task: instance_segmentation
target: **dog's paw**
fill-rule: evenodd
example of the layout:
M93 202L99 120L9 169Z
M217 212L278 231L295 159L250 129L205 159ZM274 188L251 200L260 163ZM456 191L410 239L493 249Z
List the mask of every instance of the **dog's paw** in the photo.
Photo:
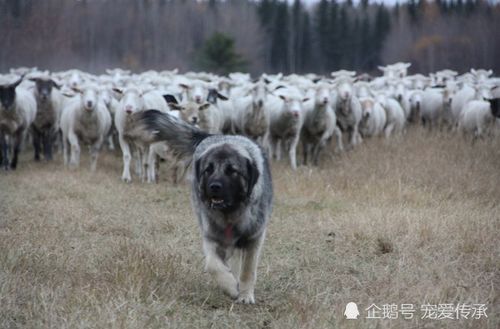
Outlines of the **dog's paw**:
M225 293L234 299L238 298L239 294L239 285L235 278L234 277L230 272L222 272L224 273L220 273L217 280L219 285Z
M253 293L246 293L242 292L239 296L236 302L238 303L245 304L255 304L255 301Z
M253 292L246 291L242 291L238 297L239 298L235 301L238 303L243 304L255 304L255 299L253 295Z

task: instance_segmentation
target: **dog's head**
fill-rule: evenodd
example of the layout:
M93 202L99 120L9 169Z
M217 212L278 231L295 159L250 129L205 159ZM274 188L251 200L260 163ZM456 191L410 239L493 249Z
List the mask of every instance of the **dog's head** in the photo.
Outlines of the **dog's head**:
M201 199L207 207L227 213L235 211L243 205L247 205L259 175L258 169L253 161L228 144L223 144L212 149L206 152L200 159L195 162L195 173L197 180Z

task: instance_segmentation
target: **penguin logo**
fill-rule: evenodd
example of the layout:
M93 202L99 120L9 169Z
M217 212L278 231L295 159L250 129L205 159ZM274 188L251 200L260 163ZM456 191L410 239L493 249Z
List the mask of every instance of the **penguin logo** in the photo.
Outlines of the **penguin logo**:
M347 319L357 319L360 314L357 306L356 303L352 302L349 302L346 306L345 310L344 315L346 318Z

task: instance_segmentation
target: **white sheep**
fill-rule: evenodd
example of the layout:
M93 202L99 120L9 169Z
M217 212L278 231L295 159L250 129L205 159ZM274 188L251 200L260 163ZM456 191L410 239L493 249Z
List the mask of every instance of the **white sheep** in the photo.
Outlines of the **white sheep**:
M90 83L81 89L75 89L77 95L73 96L71 101L67 102L62 111L61 120L61 127L63 138L63 153L65 165L75 166L79 166L80 158L80 142L90 146L91 162L91 171L96 171L97 158L103 142L108 134L111 124L111 117L104 103L99 96L99 87Z
M316 84L314 98L308 101L312 103L312 109L305 111L305 117L301 132L301 139L303 146L303 159L304 165L308 165L308 157L311 156L314 165L318 165L318 162L320 153L335 132L337 140L338 150L343 151L342 140L342 134L340 130L336 125L337 121L335 112L333 108L331 93L331 85L323 82Z
M132 158L132 151L134 151L136 166L136 173L144 182L146 179L150 182L154 180L153 176L148 169L151 158L149 147L141 141L136 139L134 135L128 133L134 129L134 123L131 119L133 113L139 112L149 109L156 109L163 112L168 112L168 107L166 102L162 95L155 91L144 92L140 87L131 86L124 89L115 88L114 91L120 96L120 101L116 110L114 123L118 133L118 137L123 156L123 167L122 180L126 182L131 182L130 165Z
M359 127L360 132L363 137L368 137L377 136L381 134L384 130L385 125L387 120L386 113L384 109L379 102L375 101L375 99L366 97L368 98L360 98L362 109L362 118Z
M282 147L288 151L291 166L294 171L297 167L296 154L297 145L299 141L301 129L304 121L303 102L307 100L299 89L289 86L275 91L277 96L272 95L268 95L265 106L270 110L270 126L267 145L270 155L275 157L278 161L281 159L281 151Z
M461 114L458 125L459 131L463 132L464 136L468 133L473 135L474 139L482 137L486 134L491 134L497 117L500 116L497 109L492 106L489 101L481 100L474 100L467 103L464 107Z
M21 146L21 144L24 139L28 129L34 120L36 115L36 100L31 92L19 86L23 79L22 77L13 83L0 83L0 162L5 170L16 169L18 160L18 156ZM9 162L10 150L12 153L12 160Z
M430 129L436 128L439 125L442 118L445 107L448 103L444 103L444 90L441 88L427 88L422 92L422 96L420 108L420 120L424 126Z
M451 101L451 123L454 127L458 122L463 108L466 103L474 99L476 92L475 88L465 83L460 90L455 93Z
M389 97L383 93L379 93L376 99L384 109L386 113L386 124L384 130L385 136L386 138L390 137L394 133L399 135L404 131L405 125L405 117L404 112L400 104L396 100L391 97Z
M361 105L358 98L354 93L352 85L352 79L348 78L340 78L335 81L336 89L336 103L335 108L337 119L337 123L342 130L348 132L349 144L351 148L362 142L362 138L359 132L359 124L361 120L362 112Z
M251 138L257 142L262 146L264 146L264 142L268 139L268 135L270 123L270 113L268 107L266 107L267 97L269 92L266 84L263 79L259 79L256 83L252 85L248 95L233 98L234 109L233 124L234 133L242 134Z

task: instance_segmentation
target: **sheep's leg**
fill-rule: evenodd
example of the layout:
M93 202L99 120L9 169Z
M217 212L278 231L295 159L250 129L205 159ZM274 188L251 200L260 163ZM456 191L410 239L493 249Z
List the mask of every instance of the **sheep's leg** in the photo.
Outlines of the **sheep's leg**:
M142 167L142 171L141 180L143 183L147 181L147 177L149 170L149 158L148 160L149 154L149 147L145 147L147 148L141 150Z
M385 137L388 138L391 136L392 132L392 131L394 128L394 123L390 123L390 124L386 126L385 131Z
M109 134L107 138L108 149L111 151L114 151L115 149L114 141L113 138L113 134Z
M43 140L44 156L45 160L49 160L48 161L52 160L52 149L54 136L51 130L47 130L43 135Z
M123 162L124 168L123 166L122 180L127 183L131 182L130 165L131 159L132 157L129 144L120 136L119 138L119 142L123 155Z
M282 143L282 139L277 139L275 145L275 157L277 161L280 161L281 159Z
M303 150L303 165L306 166L307 166L308 160L308 158L309 144L304 141L303 141L302 145L303 147L302 152Z
M70 147L69 142L66 137L67 136L63 136L62 140L64 165L67 166L69 165L69 159Z
M292 169L295 170L297 169L296 158L296 150L299 138L299 134L297 134L293 139L290 144L289 152L289 156L291 164Z
M33 140L34 156L34 160L36 161L40 161L40 157L41 143L42 135L37 129L33 127L32 131L33 135Z
M354 131L356 138L356 145L358 145L362 143L362 138L357 125L356 127L355 125L354 130Z
M142 177L142 150L138 147L136 147L136 151L134 152L135 164L135 172L138 177Z
M71 147L71 154L69 163L71 167L72 166L78 167L79 166L80 154L80 148L78 139L76 135L72 132L71 131L68 135L68 140Z
M102 139L100 139L100 140L92 145L90 149L91 157L91 169L90 167L91 172L95 172L96 171L96 167L98 155L100 149L102 145Z
M148 163L147 182L150 183L154 183L156 180L156 172L155 174L156 166L156 155L151 146L149 149L147 163Z
M319 155L324 146L326 142L326 140L321 139L314 147L312 153L312 158L313 164L314 166L318 166L319 162Z
M13 140L14 144L13 155L13 157L10 165L11 169L15 170L17 168L18 156L20 150L24 135L22 130L20 129L19 131L15 133Z
M342 136L342 132L338 126L336 126L334 130L334 133L336 137L337 141L337 149L340 153L341 152L344 150L343 145Z
M1 154L2 160L2 166L6 171L9 170L9 144L7 140L7 137L3 134L1 134L0 138L1 138L0 142L1 146L1 150L2 156Z

